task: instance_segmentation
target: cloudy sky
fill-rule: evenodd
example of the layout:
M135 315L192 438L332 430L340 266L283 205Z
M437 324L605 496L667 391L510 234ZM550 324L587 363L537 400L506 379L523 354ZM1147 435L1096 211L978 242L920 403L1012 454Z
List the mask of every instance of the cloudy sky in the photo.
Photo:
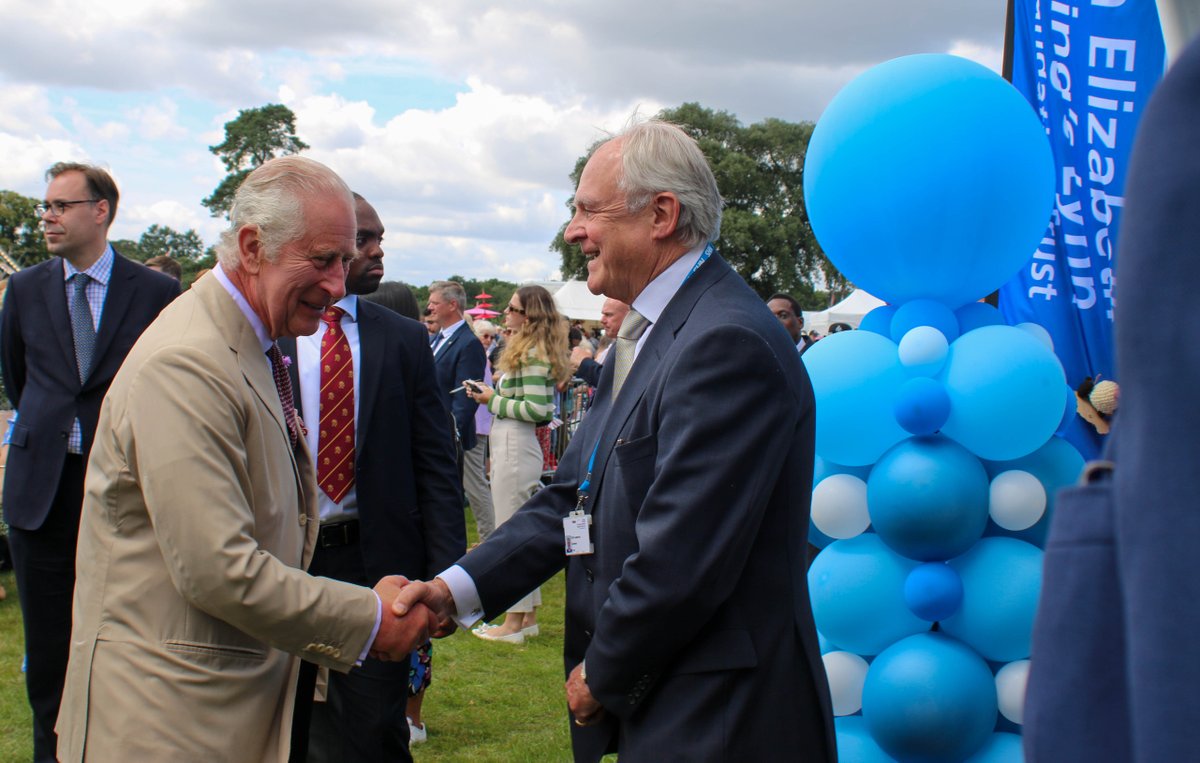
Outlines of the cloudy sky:
M207 147L222 142L224 124L242 109L279 101L297 113L299 136L313 147L306 154L328 164L376 205L385 224L388 277L420 285L452 274L517 280L550 278L559 263L546 247L565 218L573 163L603 131L619 129L635 111L645 115L689 101L734 113L745 125L769 117L815 121L840 87L872 64L910 53L953 52L1000 69L1005 0L691 0L524 0L513 2L370 0L41 0L0 0L0 187L43 198L45 168L59 159L85 159L109 166L122 188L122 203L112 238L136 238L152 223L195 229L211 244L223 225L200 204L226 173Z

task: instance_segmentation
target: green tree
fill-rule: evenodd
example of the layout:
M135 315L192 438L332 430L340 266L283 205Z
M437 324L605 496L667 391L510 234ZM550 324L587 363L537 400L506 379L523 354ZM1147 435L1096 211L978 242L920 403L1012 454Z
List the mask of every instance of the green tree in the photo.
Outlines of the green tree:
M41 220L34 209L40 200L8 190L0 190L0 250L19 268L27 267L49 258L39 224ZM0 267L8 267L8 264L0 261Z
M693 102L660 112L657 117L678 124L696 139L712 167L725 202L720 239L715 243L724 258L764 298L777 291L793 295L805 309L822 309L829 305L829 292L846 293L850 286L827 258L814 237L803 200L803 165L813 126L810 122L793 123L771 118L745 127L729 112L711 110ZM586 274L586 262L577 248L564 242L565 223L550 248L560 253L564 277L579 278ZM586 156L580 158L571 177L576 185L593 145Z
M139 248L145 259L161 255L168 255L181 262L198 259L204 256L205 249L203 241L193 228L181 233L169 227L154 224L143 233L139 242Z
M283 104L269 104L261 107L241 110L236 118L225 124L225 140L220 144L208 147L210 151L219 157L229 173L221 182L210 196L201 202L215 216L228 215L234 194L244 179L251 171L267 161L278 156L297 154L310 147L296 135L295 113Z

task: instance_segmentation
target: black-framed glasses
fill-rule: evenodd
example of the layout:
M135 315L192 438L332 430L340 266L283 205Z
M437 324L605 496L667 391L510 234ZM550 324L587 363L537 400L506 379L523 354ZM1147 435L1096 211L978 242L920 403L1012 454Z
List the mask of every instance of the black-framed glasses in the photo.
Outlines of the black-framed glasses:
M523 316L527 313L525 309L519 308L510 304L505 307L505 313L515 313Z
M57 201L40 203L35 206L35 210L39 217L45 216L47 213L51 213L54 217L61 217L71 206L79 204L91 204L98 203L102 199L85 199L83 200Z

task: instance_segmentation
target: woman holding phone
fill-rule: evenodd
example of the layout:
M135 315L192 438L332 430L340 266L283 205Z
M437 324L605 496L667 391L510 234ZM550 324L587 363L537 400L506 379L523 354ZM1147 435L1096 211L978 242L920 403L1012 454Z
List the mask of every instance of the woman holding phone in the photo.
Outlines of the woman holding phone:
M540 486L543 456L535 434L535 427L550 421L555 413L554 398L555 386L571 377L567 347L568 322L558 311L550 293L542 287L530 285L519 288L505 309L505 324L512 332L500 355L494 373L498 381L496 389L477 382L465 383L467 395L487 408L494 416L489 445L491 449L491 487L497 528L513 515ZM482 638L510 643L523 643L525 638L538 635L536 609L540 604L540 589L536 589L509 609L501 625L481 625L472 632Z

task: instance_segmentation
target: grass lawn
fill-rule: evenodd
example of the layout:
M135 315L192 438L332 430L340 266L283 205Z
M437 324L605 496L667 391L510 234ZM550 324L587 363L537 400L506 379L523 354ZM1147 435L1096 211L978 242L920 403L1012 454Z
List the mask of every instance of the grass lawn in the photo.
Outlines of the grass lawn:
M422 714L428 731L428 741L412 748L417 763L448 761L568 761L571 757L562 668L564 577L561 573L542 588L544 605L539 611L540 636L518 646L484 641L462 631L435 643L433 658L433 683L426 696ZM28 761L31 757L30 718L20 666L23 650L20 614L12 572L0 574L0 579L10 595L0 606L0 761ZM468 516L469 533L473 534L473 519Z

